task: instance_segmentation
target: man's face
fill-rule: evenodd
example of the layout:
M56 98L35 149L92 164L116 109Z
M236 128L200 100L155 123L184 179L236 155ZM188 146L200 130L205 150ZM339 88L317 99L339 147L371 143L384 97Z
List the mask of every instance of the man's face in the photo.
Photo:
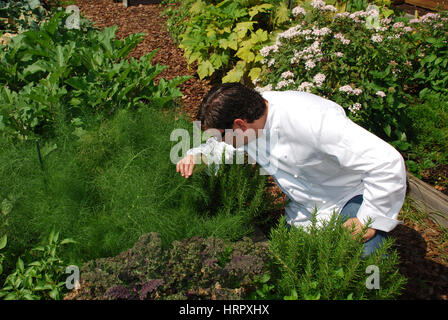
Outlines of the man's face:
M231 144L235 147L238 147L244 144L246 144L262 135L265 125L267 117L268 111L268 104L266 100L266 109L264 114L260 118L253 121L254 122L249 122L245 119L235 119L233 123L233 128L224 130L225 129L217 129L221 132L222 140L229 144Z
M248 143L253 140L258 138L261 133L262 128L252 123L248 123L243 120L244 124L242 122L241 126L236 126L234 125L232 129L218 129L221 133L222 141L232 145L236 148Z

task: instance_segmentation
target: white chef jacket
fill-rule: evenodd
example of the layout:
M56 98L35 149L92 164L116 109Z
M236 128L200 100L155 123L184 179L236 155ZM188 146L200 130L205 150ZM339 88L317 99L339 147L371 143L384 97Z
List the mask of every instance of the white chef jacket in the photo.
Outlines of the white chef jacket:
M356 124L347 117L343 108L334 102L311 93L296 91L266 91L261 94L268 103L268 113L263 133L268 142L259 144L258 148L266 148L262 152L256 147L260 137L237 149L213 137L199 147L188 150L187 154L203 153L212 158L222 159L218 156L224 151L226 160L233 157L233 153L246 151L251 158L256 160L265 170L273 176L278 185L291 201L285 208L287 222L292 225L306 227L311 223L310 219L313 212L317 208L317 219L321 222L330 218L334 211L340 212L347 201L359 194L363 194L363 202L356 216L364 225L371 219L370 227L387 232L395 228L400 222L397 217L404 201L406 190L406 172L403 158L393 147L373 134ZM276 139L268 139L275 135Z

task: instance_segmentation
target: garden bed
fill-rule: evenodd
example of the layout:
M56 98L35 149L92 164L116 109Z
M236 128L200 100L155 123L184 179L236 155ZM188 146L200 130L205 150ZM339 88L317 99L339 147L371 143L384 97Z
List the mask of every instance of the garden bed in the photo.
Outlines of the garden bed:
M443 243L444 231L423 213L417 213L416 207L402 209L400 217L405 219L405 223L397 227L391 234L397 238L396 246L402 261L400 269L409 281L402 299L448 299L446 294L448 289L448 248ZM100 1L93 3L86 0L76 0L83 12L100 26L106 26L115 24L119 25L118 35L126 35L130 33L151 31L137 50L133 52L133 56L141 55L146 50L151 50L163 43L161 51L154 59L170 66L166 71L166 76L175 75L180 71L184 74L194 74L194 70L189 71L181 50L178 49L167 33L164 18L159 16L164 9L154 5L142 6L123 10L120 6L107 1ZM200 101L210 85L208 81L200 80L195 78L180 86L186 96L183 105L183 110L194 118ZM423 217L420 224L408 218L409 212L413 212L413 216ZM275 215L277 219L284 212L280 210ZM186 91L189 86L194 86L191 90ZM148 24L140 22L148 20ZM176 59L167 59L168 56ZM264 238L259 235L258 239Z
M239 239L248 232L247 223L257 210L262 194L273 194L282 203L284 196L275 184L271 183L268 193L258 192L265 182L251 177L251 168L231 168L219 179L210 179L202 173L194 176L190 186L176 175L169 164L159 166L169 147L163 143L163 137L176 126L187 127L189 123L176 120L186 114L190 120L195 119L200 101L211 85L210 80L200 80L196 74L195 64L189 65L166 30L166 20L161 15L163 9L157 5L145 5L126 8L111 0L92 1L76 0L81 11L101 29L114 25L118 26L117 37L121 39L138 32L146 33L143 39L129 55L138 59L158 48L151 63L169 66L157 76L156 81L186 75L193 76L179 86L183 94L180 114L174 119L169 119L171 112L166 112L166 118L151 110L141 110L137 118L125 109L114 118L89 128L78 118L67 125L56 122L60 135L56 140L48 140L42 146L45 167L41 165L44 175L43 180L34 158L35 146L30 143L19 144L16 148L4 141L5 149L11 150L10 154L3 153L2 174L8 175L8 167L20 162L21 166L14 173L15 186L11 186L11 195L3 194L0 211L5 216L13 210L10 216L11 248L17 254L28 249L49 225L58 227L65 234L72 234L83 241L79 246L64 252L64 258L94 259L113 256L135 243L137 235L160 231L161 246L167 248L173 240L184 237L217 235L227 241ZM400 257L400 272L409 279L401 299L448 299L448 262L447 231L436 224L408 198L398 218L405 222L392 231L392 236L397 239L394 246ZM176 290L169 282L169 276L161 269L154 273L155 281L137 284L143 296L154 292L154 285L164 283L168 285L160 294L169 298ZM285 211L281 209L274 210L252 237L257 241L262 241ZM221 252L216 256L219 266L211 264L219 271L236 268L225 264L244 261L238 256L229 260L229 253ZM310 299L325 297L325 290L315 293L312 281L310 287L304 287L300 297ZM106 263L110 278L116 280L115 268L121 260L120 255L110 261L97 260L99 264ZM248 190L256 188L258 193L240 194L234 190L222 193L235 183L239 185L249 183ZM211 296L222 288L215 285L204 291L202 287L194 289L193 296ZM343 268L336 269L332 276L334 281L339 281L346 276ZM227 198L240 200L223 202L232 207L214 207L212 203ZM163 188L167 188L164 197L172 198L172 204L156 196ZM130 275L145 262L144 258L126 272ZM49 237L50 247L58 242L53 232ZM316 265L325 273L326 264L307 261ZM17 265L19 274L25 268L19 258ZM257 298L267 298L269 291L262 291ZM26 227L29 238L20 237ZM282 230L277 228L277 240L281 239ZM67 82L77 87L81 84L72 80ZM25 226L19 219L26 219L30 223ZM347 294L338 298L349 299L353 295ZM296 242L288 240L288 246L295 246ZM56 295L52 290L48 295L54 299ZM74 216L78 217L72 224L68 223ZM123 255L134 255L132 249ZM0 267L4 255L0 251ZM171 99L177 95L173 88ZM287 289L281 296L291 294ZM298 239L308 237L303 233ZM288 280L282 283L288 288ZM332 260L332 255L323 260ZM295 264L293 255L290 263Z
M142 32L146 33L146 35L141 43L131 52L130 56L138 58L146 53L154 50L158 50L153 60L154 63L169 66L159 76L169 79L179 75L193 75L193 78L180 85L181 90L183 94L182 109L191 119L195 119L202 98L211 87L209 80L199 80L195 75L195 70L188 67L183 54L182 50L177 47L166 29L165 20L161 15L163 9L158 5L148 5L132 6L125 9L121 3L116 3L111 0L92 1L86 0L76 0L76 3L84 14L95 23L96 27L103 28L109 26L118 25L117 38L123 38L131 34Z

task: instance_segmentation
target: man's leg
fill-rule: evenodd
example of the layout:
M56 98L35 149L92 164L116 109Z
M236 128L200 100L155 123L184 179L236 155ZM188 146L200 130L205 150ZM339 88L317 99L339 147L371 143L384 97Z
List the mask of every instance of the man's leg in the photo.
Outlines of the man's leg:
M386 232L378 230L376 230L375 236L371 238L371 239L364 243L364 253L363 251L364 256L368 256L372 253L378 248L380 247L383 242L388 236ZM362 203L363 199L362 195L357 195L347 202L343 208L341 214L344 219L352 218L356 217L358 211Z

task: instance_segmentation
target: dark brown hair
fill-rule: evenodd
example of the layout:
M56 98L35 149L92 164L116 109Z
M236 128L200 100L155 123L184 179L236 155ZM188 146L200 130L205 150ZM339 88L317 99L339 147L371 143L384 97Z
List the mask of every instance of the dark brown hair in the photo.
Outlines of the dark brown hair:
M214 87L209 91L201 103L199 112L197 117L202 123L203 129L215 128L220 129L225 129L232 128L234 120L239 118L247 121L250 123L258 119L264 114L266 107L264 99L258 92L239 83L225 83Z

